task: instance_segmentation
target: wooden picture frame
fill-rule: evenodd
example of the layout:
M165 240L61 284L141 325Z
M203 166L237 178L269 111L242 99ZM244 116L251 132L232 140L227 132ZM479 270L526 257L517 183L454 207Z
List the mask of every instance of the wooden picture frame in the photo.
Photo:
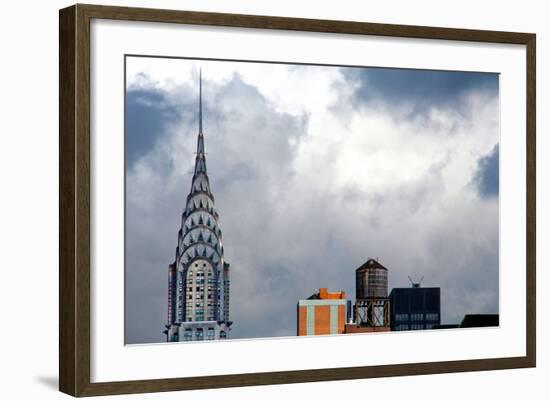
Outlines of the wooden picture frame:
M535 58L536 38L534 34L354 22L165 10L88 5L78 4L59 11L59 94L60 153L59 178L59 222L60 226L59 249L59 391L75 396L86 396L276 384L472 371L534 367L536 362L536 280L535 275L536 229L535 123L536 119L535 86L536 63ZM357 367L353 367L240 374L92 383L90 379L91 347L90 322L90 214L91 210L90 181L91 170L90 161L90 21L95 18L102 19L198 25L383 36L525 45L526 49L527 101L526 138L527 154L526 199L527 209L525 274L526 278L526 356L514 357Z

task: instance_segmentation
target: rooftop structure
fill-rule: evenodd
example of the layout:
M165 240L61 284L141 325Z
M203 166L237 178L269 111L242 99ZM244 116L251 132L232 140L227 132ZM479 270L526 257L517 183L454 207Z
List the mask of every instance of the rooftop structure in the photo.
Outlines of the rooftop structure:
M370 258L362 265L356 269L356 302L354 308L354 317L355 325L359 327L389 327L390 322L389 311L388 288L388 269L374 259Z

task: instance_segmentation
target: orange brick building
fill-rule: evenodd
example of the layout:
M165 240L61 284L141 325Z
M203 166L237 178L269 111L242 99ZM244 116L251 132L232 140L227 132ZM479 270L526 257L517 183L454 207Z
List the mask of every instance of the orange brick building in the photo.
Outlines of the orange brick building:
M346 305L347 307L346 295L344 291L334 292L328 292L327 288L320 288L318 293L314 294L307 299L298 301L297 310L297 336L314 335L343 334L346 321Z

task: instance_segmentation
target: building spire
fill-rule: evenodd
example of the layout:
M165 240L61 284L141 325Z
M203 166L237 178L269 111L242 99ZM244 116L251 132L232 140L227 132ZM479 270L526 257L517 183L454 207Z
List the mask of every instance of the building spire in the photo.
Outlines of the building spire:
M168 294L168 323L164 332L169 342L195 340L215 340L227 338L232 324L229 313L230 265L225 261L222 240L222 233L218 223L219 216L215 208L214 197L211 191L206 166L202 120L202 71L199 71L199 122L194 175L191 181L191 187L185 202L185 208L181 216L181 227L178 233L175 261L169 265L168 275L169 279ZM213 285L204 285L205 275L212 278ZM206 300L199 304L195 300ZM185 292L186 296L182 296L183 287ZM193 119L193 124L197 121Z
M197 147L195 167L195 176L199 173L206 173L206 169L205 152L203 131L202 116L202 68L199 71L199 130L197 142Z
M202 132L202 69L200 69L199 72L199 134L202 134L203 130Z

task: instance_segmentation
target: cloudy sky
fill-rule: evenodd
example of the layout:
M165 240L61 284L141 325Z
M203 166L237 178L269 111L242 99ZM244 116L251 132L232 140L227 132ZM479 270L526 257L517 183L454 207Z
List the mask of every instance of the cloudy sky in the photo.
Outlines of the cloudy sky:
M190 187L198 127L198 75L202 67L204 131L208 170L224 236L225 259L231 264L231 338L293 336L296 331L296 302L314 293L319 287L346 291L354 299L354 270L372 256L389 268L389 288L409 286L408 275L417 280L424 276L423 286L441 286L443 323L459 323L465 313L498 313L499 113L497 74L297 65L128 57L126 75L126 343L163 342L167 310L167 268L174 259L181 214Z

